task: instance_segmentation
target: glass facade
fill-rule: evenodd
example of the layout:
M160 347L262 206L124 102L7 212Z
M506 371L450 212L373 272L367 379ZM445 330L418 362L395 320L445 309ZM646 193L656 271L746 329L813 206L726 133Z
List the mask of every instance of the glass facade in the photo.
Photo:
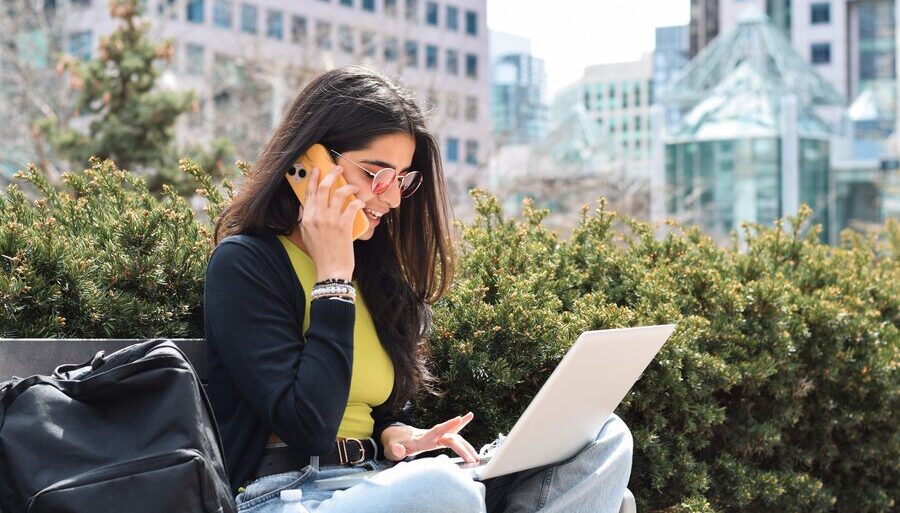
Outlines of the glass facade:
M731 140L693 141L666 145L667 212L686 223L699 225L705 232L723 240L743 222L769 224L782 216L781 139L776 137L765 137ZM814 211L812 222L828 225L828 210L829 144L826 140L799 139L799 203L809 205ZM822 237L827 240L827 230L822 230Z
M547 80L543 61L528 54L507 54L496 60L492 65L492 92L491 111L494 133L499 142L516 144L527 143L535 143L543 139L547 133L549 122L549 108L546 101Z
M816 115L816 106L843 106L844 100L795 50L779 28L763 17L745 19L732 31L721 35L700 54L661 94L663 105L684 106L686 112L670 131L665 150L665 201L668 214L683 223L697 225L716 240L723 241L744 222L767 225L787 215L793 215L795 206L806 204L813 209L812 223L825 226L820 233L823 240L829 242L833 208L829 203L832 172L829 141L835 128ZM813 43L811 50L820 62L830 60L830 49ZM787 144L791 144L789 155L796 154L797 162L783 162ZM785 117L784 109L789 106L792 119ZM773 5L789 6L789 2L769 2Z

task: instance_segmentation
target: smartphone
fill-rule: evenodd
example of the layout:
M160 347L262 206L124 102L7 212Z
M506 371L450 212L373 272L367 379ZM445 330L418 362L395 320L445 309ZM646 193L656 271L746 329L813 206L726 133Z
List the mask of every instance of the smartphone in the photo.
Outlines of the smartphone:
M319 178L320 182L335 165L329 154L328 150L322 144L313 144L284 175L302 205L305 204L309 177L314 167L319 169ZM369 229L369 221L361 208L356 213L353 224L352 233L352 239L355 240ZM339 175L334 186L334 190L348 184L343 176ZM356 199L352 193L345 202L344 209L352 201Z

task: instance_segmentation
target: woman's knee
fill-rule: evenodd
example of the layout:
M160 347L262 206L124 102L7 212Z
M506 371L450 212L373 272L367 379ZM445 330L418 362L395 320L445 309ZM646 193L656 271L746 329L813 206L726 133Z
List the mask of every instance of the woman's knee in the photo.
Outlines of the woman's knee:
M617 452L625 456L630 460L633 453L633 438L630 430L623 420L615 414L611 414L598 435L598 441L616 447Z
M447 458L425 458L398 465L394 470L399 470L397 477L399 482L392 483L392 487L406 488L410 496L416 497L422 502L416 505L416 511L429 512L483 512L485 508L485 490L483 485L477 482Z
M577 462L587 470L592 472L599 468L619 467L630 472L633 452L633 439L630 431L626 424L613 413L605 422L593 441L575 456L565 463L573 463Z

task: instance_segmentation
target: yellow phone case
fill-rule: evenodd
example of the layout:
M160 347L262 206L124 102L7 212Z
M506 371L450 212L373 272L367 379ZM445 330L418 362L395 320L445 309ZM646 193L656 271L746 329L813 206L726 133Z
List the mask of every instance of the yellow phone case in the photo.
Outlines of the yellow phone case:
M292 169L285 173L285 177L300 201L301 205L305 204L309 176L314 166L319 169L319 181L321 181L335 164L325 147L320 144L314 144L297 160ZM359 209L354 219L352 231L352 239L355 240L369 229L369 221L362 209ZM334 187L334 190L347 184L343 176L339 176ZM345 203L344 207L355 199L355 195L350 195Z

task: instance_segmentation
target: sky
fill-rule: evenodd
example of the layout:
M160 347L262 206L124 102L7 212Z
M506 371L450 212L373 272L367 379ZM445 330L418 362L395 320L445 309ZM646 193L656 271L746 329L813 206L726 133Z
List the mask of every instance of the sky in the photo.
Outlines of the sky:
M489 29L502 31L531 39L532 55L544 59L548 78L548 88L551 96L561 88L581 78L584 68L589 65L638 60L642 53L652 52L656 27L689 24L690 0L487 0L487 22Z

